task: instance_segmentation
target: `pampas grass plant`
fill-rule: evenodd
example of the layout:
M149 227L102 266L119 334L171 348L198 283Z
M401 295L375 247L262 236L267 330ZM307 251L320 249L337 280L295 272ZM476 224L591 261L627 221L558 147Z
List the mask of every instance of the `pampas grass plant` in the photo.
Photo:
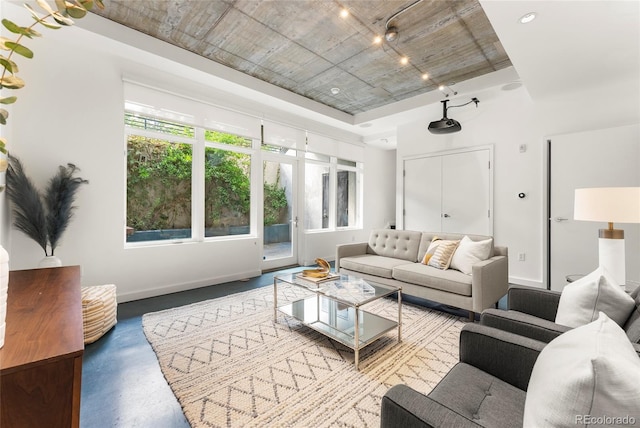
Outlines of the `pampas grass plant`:
M46 256L53 256L63 233L67 229L75 208L73 204L77 192L81 185L89 182L73 175L80 170L74 165L70 163L65 166L60 166L57 173L49 181L44 193L40 193L25 173L22 163L17 157L9 155L9 166L7 172L7 194L12 203L14 218L14 226L36 242L43 250Z

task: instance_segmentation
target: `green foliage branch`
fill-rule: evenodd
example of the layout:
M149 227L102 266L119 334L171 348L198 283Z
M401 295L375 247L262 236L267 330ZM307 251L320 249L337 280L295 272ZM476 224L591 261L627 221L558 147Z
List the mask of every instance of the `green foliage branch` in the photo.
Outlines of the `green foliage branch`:
M58 29L64 26L70 26L74 24L73 19L83 18L95 5L101 9L105 9L102 0L55 0L56 9L52 8L46 0L36 0L37 5L45 14L39 13L27 4L24 5L35 21L31 26L21 26L5 18L1 21L6 30L18 36L13 40L0 36L0 50L9 52L6 56L0 54L0 64L2 71L0 78L0 89L18 90L24 87L25 83L17 74L19 70L18 66L12 58L16 53L25 58L31 59L34 55L33 51L22 44L23 38L42 37L41 33L33 29L38 24L50 29ZM9 114L6 109L0 107L0 124L6 125ZM0 104L7 105L17 102L17 96L8 97L0 97ZM0 136L0 152L7 154L7 140Z

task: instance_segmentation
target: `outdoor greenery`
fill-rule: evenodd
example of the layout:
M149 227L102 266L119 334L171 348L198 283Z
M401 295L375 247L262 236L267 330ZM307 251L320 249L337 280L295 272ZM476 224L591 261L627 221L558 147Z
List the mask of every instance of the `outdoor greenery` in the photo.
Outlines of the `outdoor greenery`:
M142 136L128 135L127 174L127 225L137 230L183 229L191 227L191 205L192 145L170 142L170 139L156 139ZM248 226L250 222L250 155L212 147L205 147L205 228L224 228L236 226ZM277 223L286 215L287 201L285 191L276 184L265 184L264 190L265 214L265 225ZM230 134L207 130L204 140L236 146L246 146L248 139ZM190 133L173 127L169 133L184 135ZM144 124L145 129L159 126L160 121ZM126 124L131 125L134 121L129 117ZM142 127L139 121L135 121L135 127Z

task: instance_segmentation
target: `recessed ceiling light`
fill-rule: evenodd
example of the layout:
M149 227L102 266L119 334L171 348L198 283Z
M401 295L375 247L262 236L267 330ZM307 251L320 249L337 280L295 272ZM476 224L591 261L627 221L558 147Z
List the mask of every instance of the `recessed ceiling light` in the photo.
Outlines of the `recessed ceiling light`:
M536 12L529 12L521 17L519 20L520 23L525 24L532 22L537 16Z
M400 63L403 65L404 65L408 64L409 60L409 58L405 56L404 56L400 59Z
M349 15L349 11L347 9L343 8L340 12L340 16L343 18L347 18Z
M429 76L428 73L423 73L425 74L421 74L423 75L421 76L423 80L428 80Z
M437 88L441 91L443 91L445 88L445 86L443 85L441 85Z
M382 41L382 37L378 36L375 36L373 40L373 43L376 44L380 44Z
M340 93L340 88L334 87L335 88L331 88L331 90L330 90L333 95L336 95Z

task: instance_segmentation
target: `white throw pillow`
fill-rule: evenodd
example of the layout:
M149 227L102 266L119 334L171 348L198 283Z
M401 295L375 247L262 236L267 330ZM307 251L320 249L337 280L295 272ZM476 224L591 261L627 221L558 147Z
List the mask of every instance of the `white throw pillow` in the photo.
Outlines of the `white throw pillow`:
M600 310L619 325L623 325L628 318L635 306L634 300L614 281L602 266L595 271L576 281L565 286L561 294L555 320L556 323L570 327L577 327L588 323L596 319Z
M624 331L604 313L600 313L599 317L596 321L569 331L557 337L542 350L535 363L528 386L525 403L523 424L524 428L606 426L636 426L640 421L640 360Z
M472 272L472 267L476 262L487 260L491 254L492 242L491 238L486 240L478 241L471 240L468 236L464 236L452 257L450 268L458 270L470 276Z

